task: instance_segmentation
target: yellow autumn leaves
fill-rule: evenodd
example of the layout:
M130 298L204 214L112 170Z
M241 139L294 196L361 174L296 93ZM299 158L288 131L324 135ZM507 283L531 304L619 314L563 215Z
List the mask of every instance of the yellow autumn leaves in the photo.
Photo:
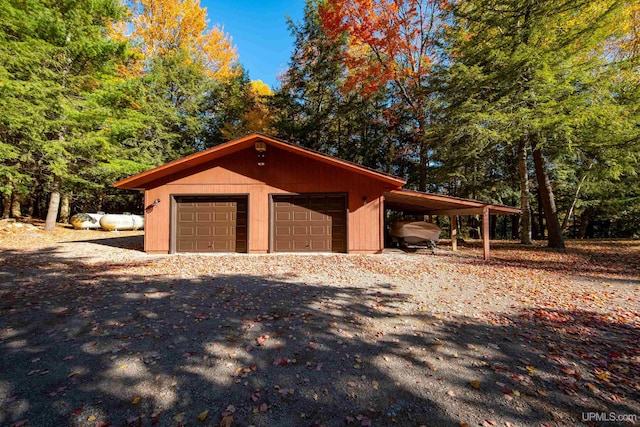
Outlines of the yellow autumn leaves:
M236 50L229 35L225 33L223 28L217 26L207 29L207 9L200 6L200 0L123 0L124 5L129 9L131 15L129 21L116 24L111 28L111 37L120 40L128 40L132 45L142 60L129 66L141 68L144 60L168 56L180 51L186 52L188 60L202 67L205 73L212 79L222 81L234 76L238 71Z

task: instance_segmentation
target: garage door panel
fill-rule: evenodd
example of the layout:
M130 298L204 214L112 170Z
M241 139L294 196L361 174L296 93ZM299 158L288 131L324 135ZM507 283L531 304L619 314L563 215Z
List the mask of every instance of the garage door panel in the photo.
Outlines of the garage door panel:
M178 247L177 250L179 252L193 252L195 248L194 243L195 242L187 241L185 242L180 242Z
M193 227L179 227L177 233L178 236L191 236L195 235L195 228Z
M290 221L292 218L292 212L284 212L280 211L275 213L275 220L278 221Z
M273 244L272 249L277 252L286 251L302 252L309 251L327 251L346 252L346 198L342 195L313 194L315 195L273 195Z
M288 226L277 226L276 225L275 230L276 235L283 236L291 236L292 234L292 228Z
M181 223L194 222L195 220L195 214L192 212L181 212L179 215L179 222Z
M331 233L331 230L324 226L312 226L310 227L309 228L309 234L313 236L325 236L329 233Z
M305 241L296 241L292 242L293 246L292 247L293 251L307 251L311 250L311 248L309 242Z
M321 212L319 212L311 211L309 214L309 220L312 221L319 221L323 222L327 221L327 215Z
M224 199L214 196L200 196L196 197L177 197L176 234L176 252L222 252L247 251L247 202L246 197L228 197Z
M212 213L210 212L196 212L195 217L195 222L202 223L208 223L212 221Z
M305 211L296 211L292 212L293 216L292 220L295 221L305 222L308 221L309 217L309 213Z
M291 235L296 236L307 236L309 233L309 228L306 226L293 226Z

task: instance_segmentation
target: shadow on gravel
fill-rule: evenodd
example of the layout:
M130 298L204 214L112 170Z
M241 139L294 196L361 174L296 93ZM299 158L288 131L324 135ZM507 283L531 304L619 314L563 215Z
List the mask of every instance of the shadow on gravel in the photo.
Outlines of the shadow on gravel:
M218 425L224 415L234 418L233 425L280 426L361 425L440 426L459 425L460 420L475 426L489 420L506 420L516 425L538 425L543 422L578 425L583 411L638 413L638 329L591 313L571 312L528 312L489 323L467 318L443 320L424 311L400 314L402 307L412 296L396 292L390 283L372 283L368 289L299 282L290 277L242 275L205 275L192 279L170 279L161 275L139 276L128 274L126 265L110 264L89 265L53 251L0 253L0 261L7 267L0 283L0 425L9 425L26 419L33 426L60 425ZM605 382L593 367L609 372ZM477 390L470 382L478 379Z
M104 232L110 234L115 237L110 237L98 239L93 239L74 241L72 242L80 242L89 243L124 249L128 249L143 252L144 250L144 235L124 236L117 236L117 232Z

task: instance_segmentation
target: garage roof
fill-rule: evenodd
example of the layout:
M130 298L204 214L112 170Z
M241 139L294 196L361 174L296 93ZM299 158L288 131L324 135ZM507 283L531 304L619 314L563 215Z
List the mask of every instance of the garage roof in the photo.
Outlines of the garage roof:
M473 215L478 214L482 215L485 207L488 207L491 215L508 214L521 214L521 209L504 205L487 203L476 200L460 198L416 191L403 189L389 191L385 193L385 207L393 210L434 215Z
M116 182L114 187L132 189L144 189L149 187L153 182L171 175L208 162L253 146L258 141L262 141L269 145L310 158L382 181L398 188L385 193L385 206L390 209L402 211L438 215L469 215L482 214L485 207L489 207L489 211L492 215L503 214L521 214L520 209L508 206L448 196L403 189L400 188L407 183L404 179L324 154L265 135L255 133L245 137L224 143L206 150L204 150Z
M224 143L206 150L201 151L165 164L119 181L114 184L114 187L130 189L144 189L157 180L182 171L208 162L253 146L258 141L262 141L269 145L310 158L344 169L367 176L374 179L388 183L399 188L406 183L404 179L372 169L347 161L330 156L277 139L260 134L255 133L245 137Z

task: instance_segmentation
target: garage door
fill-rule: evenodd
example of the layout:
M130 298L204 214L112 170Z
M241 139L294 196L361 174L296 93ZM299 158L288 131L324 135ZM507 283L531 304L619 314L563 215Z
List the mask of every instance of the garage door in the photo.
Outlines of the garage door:
M279 196L273 196L272 235L272 251L277 252L347 252L346 207L346 196L341 194L309 194L311 195Z
M176 221L175 244L176 252L247 252L247 197L224 198L216 197L200 197L182 197L176 198Z

